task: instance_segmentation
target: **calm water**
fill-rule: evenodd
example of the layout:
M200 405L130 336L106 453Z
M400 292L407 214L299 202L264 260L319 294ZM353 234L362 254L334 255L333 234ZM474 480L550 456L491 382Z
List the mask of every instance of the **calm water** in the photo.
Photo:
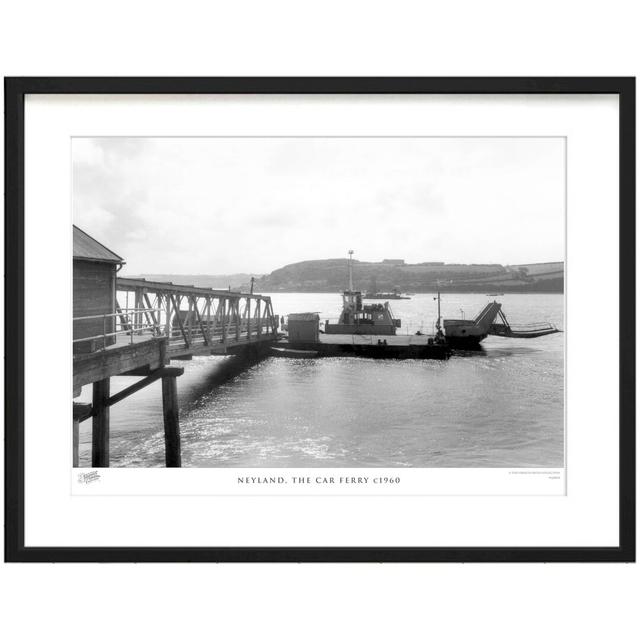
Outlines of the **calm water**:
M563 333L530 340L488 337L480 353L462 352L445 361L394 361L341 358L298 360L269 358L249 367L230 357L197 358L180 364L186 371L178 380L184 467L482 467L563 467L564 446L563 403ZM156 383L114 407L111 414L111 466L164 466L164 451L160 384ZM548 321L563 329L563 295L546 294L510 294L498 298L511 324ZM411 300L390 302L395 316L402 319L403 326L399 333L432 332L437 313L432 294L417 294ZM273 294L275 313L319 311L322 319L338 317L342 301L338 294ZM444 294L442 305L444 318L473 317L491 299L481 294ZM90 464L90 420L81 425L81 464ZM136 381L132 378L112 378L112 394ZM90 401L90 387L83 388L82 401Z

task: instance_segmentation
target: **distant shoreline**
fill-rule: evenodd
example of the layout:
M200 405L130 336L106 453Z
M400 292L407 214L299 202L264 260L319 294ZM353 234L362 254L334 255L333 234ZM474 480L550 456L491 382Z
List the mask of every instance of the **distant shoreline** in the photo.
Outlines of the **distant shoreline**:
M366 263L353 260L351 265L355 290L388 293L393 291L402 294L443 292L450 293L534 293L564 293L564 262L553 262L505 266L498 264L476 264L430 263L408 264L401 259L384 261L380 263ZM301 262L285 266L255 281L255 291L309 292L327 292L341 290L347 286L350 264L347 259L334 259Z
M498 264L462 264L433 262L429 263L407 264L401 259L376 263L352 261L354 288L363 292L396 292L408 295L419 293L477 293L482 294L503 293L564 293L565 262L550 262L505 266ZM287 265L268 274L261 275L244 272L222 275L192 274L141 274L147 279L216 289L258 293L266 291L288 293L333 293L344 290L348 281L349 263L348 259L327 259L301 262Z
M442 289L438 290L434 289L430 291L422 291L412 292L404 291L401 295L411 296L425 294L437 294L439 290L440 294L471 294L484 295L492 297L494 295L486 291L467 291ZM335 294L339 295L343 292L339 291L331 290L263 290L253 292L262 295L270 295L284 293ZM498 296L513 294L542 294L546 295L551 294L560 295L564 295L564 291L550 290L511 290L498 292ZM378 298L384 300L394 300L394 298Z

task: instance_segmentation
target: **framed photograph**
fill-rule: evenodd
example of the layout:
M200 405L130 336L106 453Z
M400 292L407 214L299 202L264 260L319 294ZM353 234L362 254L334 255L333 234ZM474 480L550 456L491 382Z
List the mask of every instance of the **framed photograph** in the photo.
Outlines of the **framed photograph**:
M550 562L635 561L635 78L5 78L6 254L6 557L8 561Z

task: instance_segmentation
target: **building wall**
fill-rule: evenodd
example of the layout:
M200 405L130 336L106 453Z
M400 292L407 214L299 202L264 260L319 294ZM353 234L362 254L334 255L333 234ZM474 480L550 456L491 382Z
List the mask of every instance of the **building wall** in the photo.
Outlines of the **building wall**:
M318 342L318 336L319 324L318 319L314 320L292 320L290 319L288 323L288 333L289 341L293 343L298 342Z
M73 318L114 313L115 309L115 265L111 264L78 260L74 260L73 267ZM74 321L74 339L102 334L105 326L101 317L93 320ZM92 351L102 347L102 339L96 343L79 343L74 345L74 353ZM114 331L115 323L115 318L108 318L106 324L107 332ZM112 338L105 343L111 344L116 340Z

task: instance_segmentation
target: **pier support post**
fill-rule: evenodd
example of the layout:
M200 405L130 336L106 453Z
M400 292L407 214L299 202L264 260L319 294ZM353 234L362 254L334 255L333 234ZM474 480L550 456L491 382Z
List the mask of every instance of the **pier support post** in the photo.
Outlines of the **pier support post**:
M73 421L72 444L72 466L75 468L79 467L79 420L74 417Z
M87 403L79 403L74 402L73 405L72 440L72 465L75 469L80 466L79 461L79 426L82 421L90 417L92 410L92 405Z
M92 467L109 467L109 425L110 409L108 404L110 389L110 378L107 378L93 383L93 408L92 431Z
M166 467L181 467L181 453L177 388L176 375L167 375L162 378L162 393L165 437L165 451Z

